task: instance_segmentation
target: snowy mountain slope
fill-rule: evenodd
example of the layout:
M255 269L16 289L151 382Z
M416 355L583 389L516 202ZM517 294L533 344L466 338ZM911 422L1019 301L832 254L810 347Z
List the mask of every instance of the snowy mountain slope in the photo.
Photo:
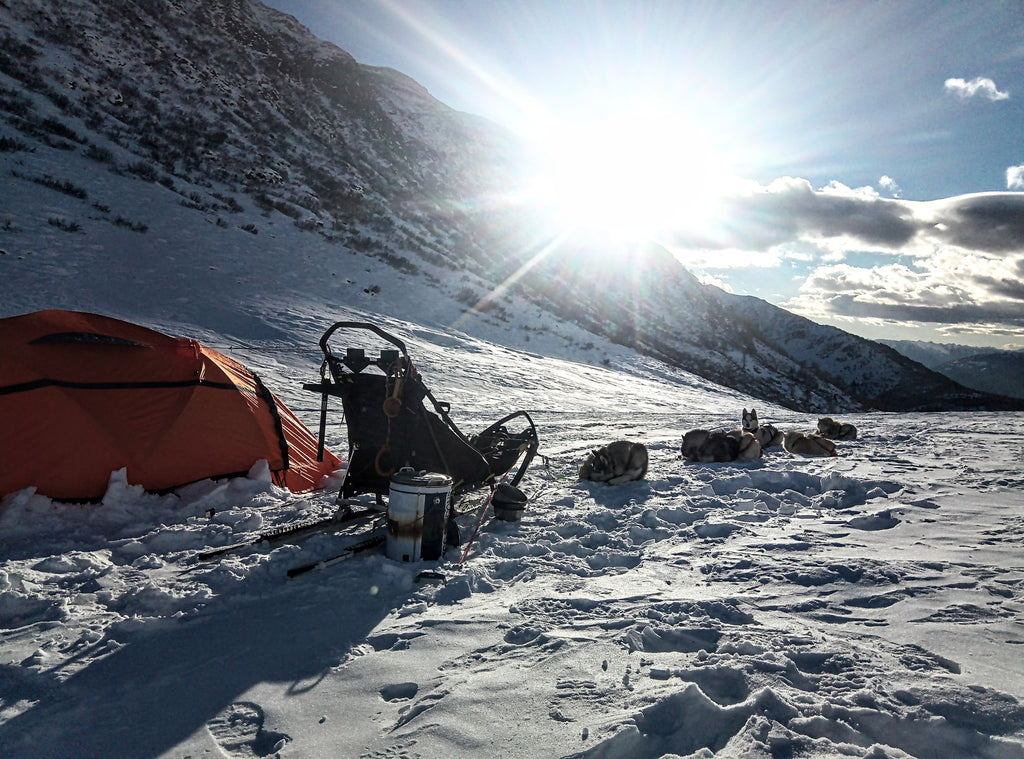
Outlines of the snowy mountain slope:
M880 340L879 342L924 365L929 368L934 369L943 364L983 352L987 352L987 349L964 345L907 340Z
M154 288L139 304L173 314L207 285L223 307L223 317L241 322L249 300L299 297L357 308L369 300L407 315L407 305L427 298L448 304L442 322L466 319L464 328L492 338L550 330L557 319L590 350L584 360L600 363L608 340L742 391L789 407L825 412L872 408L1007 408L1021 405L944 385L865 340L814 325L765 304L752 311L714 288L702 287L664 251L632 251L566 241L553 250L548 244L556 235L538 210L515 201L534 162L525 148L493 124L449 109L399 72L364 66L289 18L252 0L196 0L39 3L11 0L0 7L0 112L4 207L0 220L0 259L35 262L16 267L33 283L30 297L15 279L0 308L7 315L24 309L26 296L46 307L44 279L76 277L75 301L103 305L120 280ZM111 272L106 282L80 276L87 265ZM911 387L935 389L925 407ZM381 290L398 286L390 299L377 298ZM849 355L838 372L827 365ZM810 354L834 359L810 362Z
M914 409L923 411L947 408L1015 408L1016 404L1007 397L1001 402L978 395L978 391L989 392L982 388L972 390L957 381L929 369L887 346L871 341L857 339L838 329L818 324L773 307L758 298L733 296L722 292L721 297L731 302L736 313L743 315L759 336L770 344L784 344L787 356L816 374L830 379L847 393L871 408L886 410Z
M985 392L994 393L1016 398L1024 398L1024 353L1017 351L998 351L970 346L913 341L894 341L882 340L881 342L931 369L947 376L963 385Z
M990 393L996 393L1015 398L1024 398L1024 353L1016 351L981 352L980 353L948 362L937 368L939 372L966 386Z
M665 250L652 245L629 258L611 250L588 250L578 258L564 258L538 263L522 279L537 292L549 292L550 302L547 306L554 314L675 366L683 367L711 380L793 408L818 409L859 407L858 401L834 383L796 363L781 344L767 344L752 326L741 320L736 311L722 301L719 289L702 285ZM561 293L579 291L590 284L611 297L578 302L560 299ZM602 260L601 271L596 271L586 260ZM635 258L642 258L643 266L635 265Z

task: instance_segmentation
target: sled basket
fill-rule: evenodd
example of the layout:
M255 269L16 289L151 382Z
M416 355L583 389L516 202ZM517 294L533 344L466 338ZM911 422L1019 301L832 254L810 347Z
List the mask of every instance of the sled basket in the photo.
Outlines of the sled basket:
M447 474L453 480L453 500L469 492L493 485L503 478L514 487L521 480L539 447L535 425L526 410L509 414L471 438L463 434L449 416L450 404L437 402L412 363L403 341L372 324L346 321L333 324L318 341L324 356L318 383L305 383L302 388L321 395L318 457L323 455L329 397L338 397L342 402L349 446L348 468L340 495L342 499L373 492L380 502L389 490L391 474L404 467ZM328 342L338 330L369 332L392 346L381 350L378 358L368 358L365 348L350 347L337 355ZM510 425L520 420L525 426L518 432L510 432ZM432 410L424 404L429 399Z

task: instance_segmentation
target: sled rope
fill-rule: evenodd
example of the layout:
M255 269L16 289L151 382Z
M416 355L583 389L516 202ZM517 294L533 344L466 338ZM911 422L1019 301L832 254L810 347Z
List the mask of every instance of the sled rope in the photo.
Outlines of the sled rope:
M561 458L539 454L544 468L555 481L575 479L575 477L571 472L570 474L558 475L552 471L551 463L553 462L560 465L564 465L570 467L577 467L577 462Z
M393 465L385 471L382 464L382 457L391 455L391 448L390 444L391 434L391 423L393 418L397 416L397 412L393 415L385 411L386 425L386 430L385 441L377 453L374 459L374 468L377 475L384 478L388 478L395 473L396 469ZM390 372L386 375L385 392L385 397L382 408L387 409L389 400L394 397L388 389L387 379L391 378Z
M498 488L515 468L523 454L527 450L528 446L525 442L521 447L516 459L512 466L506 471L496 483L492 484L490 494L483 504L474 530L456 566L460 566L464 563L481 527L487 508L491 505Z

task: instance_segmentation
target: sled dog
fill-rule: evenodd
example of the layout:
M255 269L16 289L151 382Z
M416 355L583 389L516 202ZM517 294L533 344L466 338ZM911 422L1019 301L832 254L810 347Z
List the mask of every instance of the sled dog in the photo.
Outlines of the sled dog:
M741 430L733 430L729 432L713 432L703 429L694 429L685 433L682 440L681 449L682 458L687 461L708 463L713 462L728 462L740 459L754 459L760 457L761 449L754 436Z
M819 434L824 437L839 441L855 440L857 437L857 428L851 424L838 422L829 417L819 418L817 425Z
M798 431L792 430L784 433L784 449L790 453L811 456L837 456L837 451L835 444L829 439L813 433L807 434Z
M756 409L752 408L749 412L744 408L742 414L742 430L753 434L762 449L775 446L781 446L783 443L783 434L774 426L770 424L760 424L757 415Z
M683 437L681 447L681 454L684 460L694 462L724 462L736 460L739 449L739 442L736 438L719 432L713 433L704 429L695 429L686 432Z
M762 457L762 447L756 435L746 431L738 429L734 429L727 432L726 434L734 438L739 442L739 446L737 456L737 460L753 460Z
M739 441L734 437L723 432L711 432L706 429L691 429L683 435L683 444L679 451L686 461L701 461L705 462L718 461L735 461L739 453Z
M642 479L646 474L648 466L648 453L646 447L641 443L624 440L619 440L594 450L589 454L579 470L579 479L616 484Z

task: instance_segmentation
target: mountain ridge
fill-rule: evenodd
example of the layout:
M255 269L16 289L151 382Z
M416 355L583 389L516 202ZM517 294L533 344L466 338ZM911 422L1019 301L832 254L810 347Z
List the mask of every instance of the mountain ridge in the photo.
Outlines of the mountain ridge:
M1024 350L1000 350L991 348L952 344L942 344L924 341L894 340L879 340L879 342L964 385L982 391L1017 398L1024 398Z

